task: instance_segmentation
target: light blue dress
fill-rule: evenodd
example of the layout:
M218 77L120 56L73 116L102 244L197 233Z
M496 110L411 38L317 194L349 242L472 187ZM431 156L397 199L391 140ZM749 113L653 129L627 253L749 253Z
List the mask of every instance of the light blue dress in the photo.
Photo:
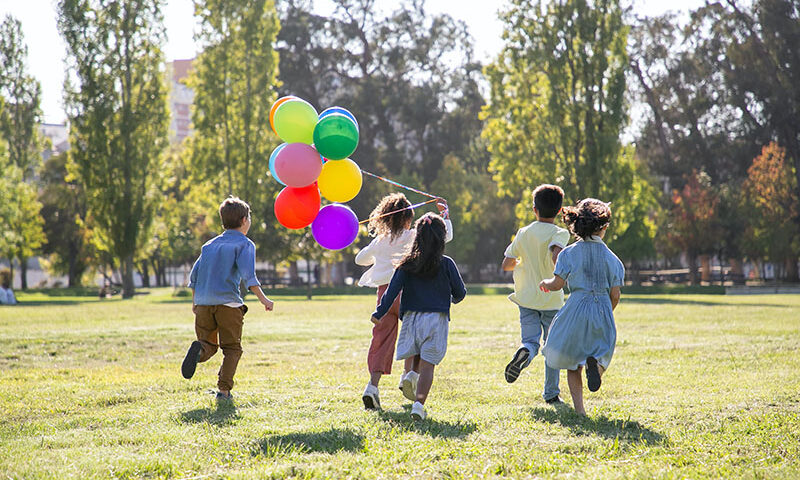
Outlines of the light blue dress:
M608 368L614 351L616 340L616 330L609 292L612 287L623 285L625 271L624 265L599 237L594 236L586 240L580 240L561 251L556 262L554 273L568 282L570 294L565 304L555 316L545 345L542 350L548 367L559 369L574 370L585 364L588 356L595 357L604 368Z

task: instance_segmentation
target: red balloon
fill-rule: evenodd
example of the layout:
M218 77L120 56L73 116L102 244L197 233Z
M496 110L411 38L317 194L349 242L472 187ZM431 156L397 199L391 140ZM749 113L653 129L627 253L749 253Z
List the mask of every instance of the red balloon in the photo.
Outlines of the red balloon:
M291 187L302 187L307 186L315 182L321 173L322 165L322 158L318 152L311 146L303 143L289 143L276 155L274 164L276 173L283 183Z
M285 227L291 229L301 229L311 224L316 217L320 209L320 194L316 183L303 187L286 187L277 195L274 205L274 212L279 223Z

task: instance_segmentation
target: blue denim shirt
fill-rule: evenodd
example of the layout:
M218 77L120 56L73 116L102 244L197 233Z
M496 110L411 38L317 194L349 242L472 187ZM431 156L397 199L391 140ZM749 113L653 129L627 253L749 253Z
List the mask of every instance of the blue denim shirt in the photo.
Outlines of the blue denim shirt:
M194 301L195 305L222 305L228 303L244 303L239 291L239 284L242 279L247 288L260 284L255 273L255 244L243 234L236 230L225 230L225 232L210 240L202 247L200 255L194 264L190 274L189 287L195 290Z

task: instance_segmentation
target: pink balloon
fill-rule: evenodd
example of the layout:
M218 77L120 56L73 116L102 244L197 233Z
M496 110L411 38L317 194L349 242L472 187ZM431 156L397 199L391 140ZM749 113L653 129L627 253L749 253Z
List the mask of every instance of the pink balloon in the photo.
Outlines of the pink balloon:
M280 150L277 155L274 162L275 170L279 178L289 187L303 187L314 183L320 175L322 167L322 158L318 152L308 144L300 143L290 143Z

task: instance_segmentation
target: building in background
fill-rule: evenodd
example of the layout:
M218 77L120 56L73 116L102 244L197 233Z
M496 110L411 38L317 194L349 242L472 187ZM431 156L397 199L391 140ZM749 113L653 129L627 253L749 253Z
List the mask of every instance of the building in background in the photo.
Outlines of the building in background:
M176 60L167 63L167 70L171 84L169 99L171 113L170 134L170 141L173 143L180 143L191 134L191 107L194 95L193 91L184 83L191 69L192 65L193 59L185 59L183 60Z
M68 127L66 124L58 124L42 123L39 128L42 136L49 140L49 145L46 146L42 153L42 157L43 161L47 161L51 156L66 152L69 148Z

